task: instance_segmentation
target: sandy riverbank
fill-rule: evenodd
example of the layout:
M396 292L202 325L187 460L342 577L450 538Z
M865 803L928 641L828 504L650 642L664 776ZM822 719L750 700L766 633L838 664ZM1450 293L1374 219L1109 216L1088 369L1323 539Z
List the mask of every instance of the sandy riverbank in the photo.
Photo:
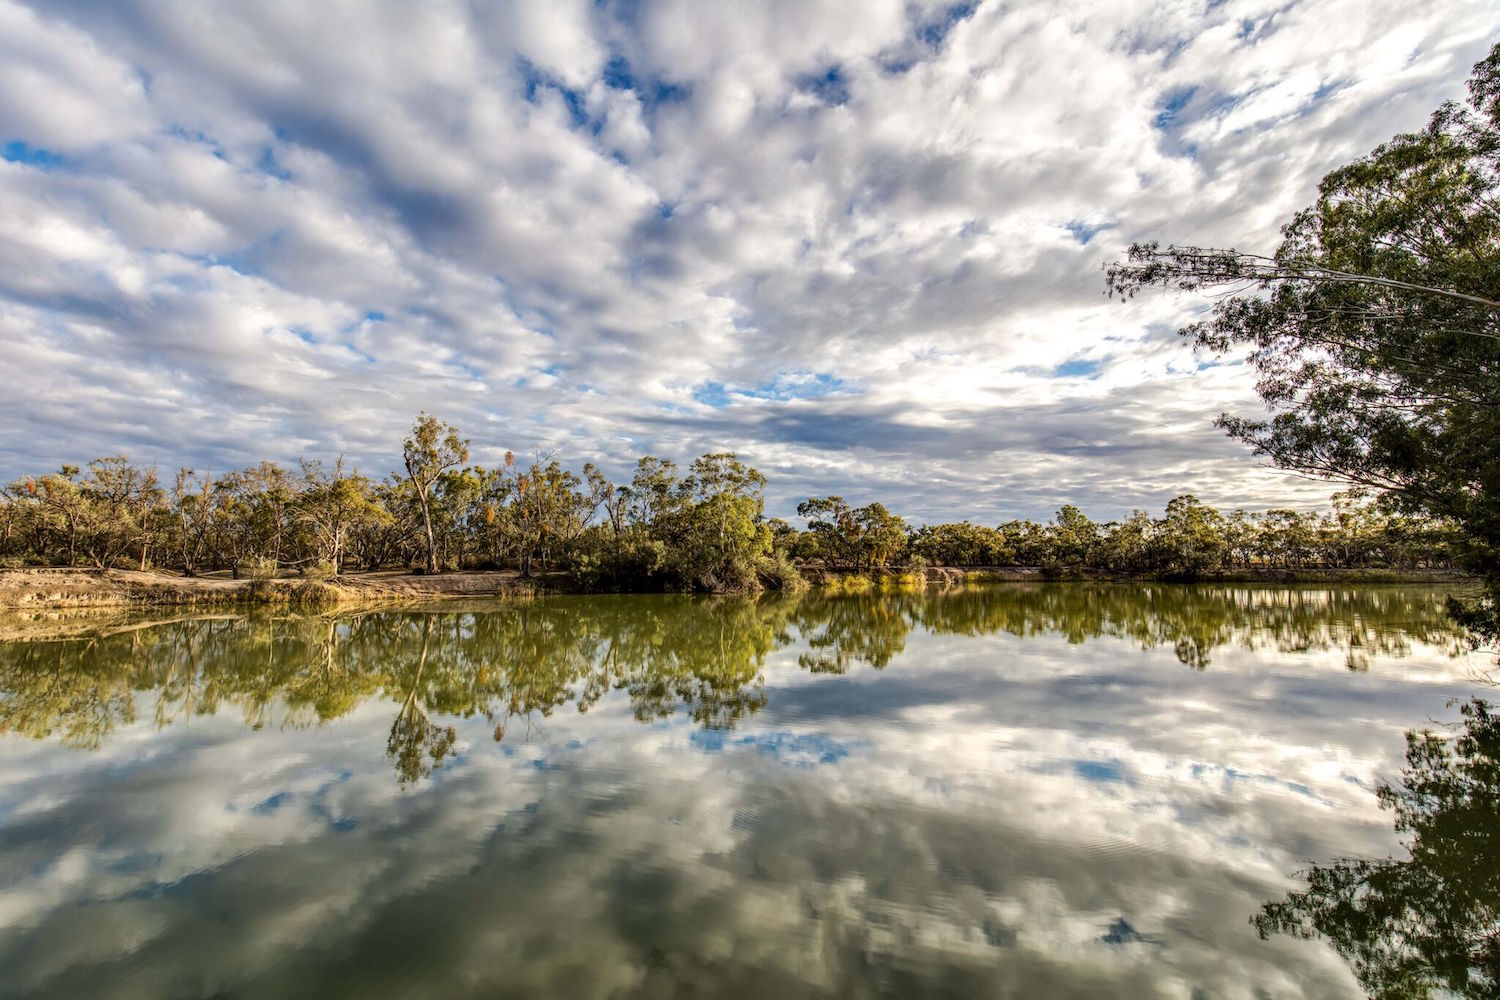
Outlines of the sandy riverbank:
M515 571L475 571L423 576L394 570L349 574L321 582L297 578L257 581L216 576L187 577L172 574L126 570L24 569L0 571L0 608L16 610L37 609L151 607L209 607L248 604L307 603L327 604L497 596L533 592L537 582L521 579Z

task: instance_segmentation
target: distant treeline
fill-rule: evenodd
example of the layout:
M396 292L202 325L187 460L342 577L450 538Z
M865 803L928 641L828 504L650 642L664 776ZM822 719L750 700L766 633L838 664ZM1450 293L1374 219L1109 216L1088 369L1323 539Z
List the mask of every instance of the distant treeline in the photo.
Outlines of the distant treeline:
M524 465L508 452L496 468L470 465L468 444L455 429L423 414L403 443L403 470L378 482L338 462L301 461L295 470L269 462L215 476L182 468L164 483L155 470L116 456L16 480L0 491L0 564L158 568L194 575L208 571L270 576L285 571L319 575L383 568L513 568L525 573L568 571L581 585L603 589L698 589L727 592L799 587L798 565L874 574L937 565L965 567L1018 565L1136 575L1191 577L1232 570L1338 568L1429 569L1450 567L1455 534L1447 524L1397 515L1341 497L1331 513L1217 511L1186 495L1173 500L1159 519L1139 510L1122 522L1095 523L1073 506L1064 506L1050 523L1014 520L995 527L962 523L913 527L878 503L854 509L838 497L812 498L797 507L806 529L764 515L764 476L731 453L704 454L683 471L668 459L642 457L629 483L613 483L590 463L578 475L546 456Z

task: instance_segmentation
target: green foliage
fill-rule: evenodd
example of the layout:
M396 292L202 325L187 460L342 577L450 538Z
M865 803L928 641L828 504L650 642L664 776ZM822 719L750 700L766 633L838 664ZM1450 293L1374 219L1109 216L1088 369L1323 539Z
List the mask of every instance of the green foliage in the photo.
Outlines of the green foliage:
M907 552L932 564L962 567L1035 566L1047 570L1050 578L1078 577L1094 571L1133 576L1188 579L1235 572L1304 571L1310 569L1442 569L1451 566L1454 529L1444 522L1398 514L1345 494L1336 499L1334 511L1323 515L1280 509L1255 514L1236 509L1227 516L1188 494L1170 501L1161 519L1138 510L1122 522L1095 523L1073 506L1064 506L1051 524L1012 520L994 529L965 522L924 526L912 534Z
M253 556L246 560L243 569L248 578L254 581L275 579L278 574L279 565L275 559L267 556Z
M296 524L305 534L305 545L318 563L327 565L329 574L334 576L342 569L348 539L361 527L380 523L391 516L376 501L373 486L369 479L357 473L345 473L342 456L330 471L317 461L303 461L303 484L293 509Z
M910 553L933 565L969 567L1011 565L1016 562L1016 552L1007 546L1005 538L998 529L963 522L922 526L913 533L910 544Z
M1132 246L1128 261L1109 268L1108 290L1126 298L1145 286L1252 291L1219 299L1209 318L1182 331L1208 352L1246 351L1258 374L1258 392L1274 414L1266 421L1223 415L1219 424L1280 467L1378 490L1398 509L1450 520L1459 527L1458 554L1488 585L1488 595L1464 612L1469 624L1500 638L1500 415L1500 300L1500 44L1472 72L1467 106L1449 102L1438 109L1422 132L1399 135L1361 159L1327 174L1314 204L1294 217L1273 257L1152 243Z
M439 572L438 549L432 519L432 505L431 494L434 483L448 471L467 462L469 457L469 441L460 438L457 428L440 421L435 417L422 412L414 421L410 435L402 441L404 465L420 509L426 536L426 568L429 573Z
M787 551L778 549L760 559L756 568L759 583L766 590L785 593L797 593L807 588L807 582L803 577Z
M219 571L270 578L279 568L329 578L352 568L515 568L523 574L565 576L588 590L796 591L805 585L798 565L850 576L848 587L918 581L925 566L978 567L1034 566L1058 577L1104 574L1187 578L1229 573L1303 572L1312 569L1447 569L1455 558L1452 525L1345 494L1323 515L1285 510L1221 513L1186 495L1172 500L1162 518L1138 510L1121 522L1096 523L1075 506L1063 505L1051 523L1011 520L994 527L964 523L927 525L914 529L879 502L853 508L840 497L812 498L798 506L808 529L764 515L764 476L731 453L701 455L682 475L674 462L650 456L639 459L629 483L613 484L591 463L575 474L550 455L522 464L510 453L496 468L465 465L438 468L468 448L452 428L423 416L409 439L415 473L374 482L343 462L302 461L296 474L269 462L213 476L180 469L168 490L158 487L154 473L117 457L13 482L0 493L0 559L36 564L163 565L191 574Z
M892 514L879 502L853 510L840 496L823 498L812 498L798 505L797 513L808 520L808 531L812 541L806 552L835 568L871 571L883 570L898 562L908 546L907 529L904 520Z
M303 575L307 580L316 581L325 581L330 580L337 575L337 565L330 560L319 560L304 567Z

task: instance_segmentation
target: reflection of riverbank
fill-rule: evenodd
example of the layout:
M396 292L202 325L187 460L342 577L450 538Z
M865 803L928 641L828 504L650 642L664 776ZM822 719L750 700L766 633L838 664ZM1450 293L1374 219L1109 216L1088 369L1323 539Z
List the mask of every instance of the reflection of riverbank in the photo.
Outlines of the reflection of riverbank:
M425 576L402 571L377 571L345 574L322 581L292 577L272 580L233 579L226 573L189 577L157 572L114 569L96 570L46 568L21 570L0 570L0 609L31 614L88 609L195 607L229 607L295 605L318 607L383 604L428 600L527 595L562 581L556 575L526 580L513 571L467 571Z
M882 670L900 661L913 631L942 635L1060 635L1073 645L1101 639L1125 640L1144 649L1169 648L1178 661L1195 669L1209 668L1214 651L1228 646L1285 651L1338 650L1351 670L1365 668L1373 657L1404 658L1415 642L1459 652L1462 644L1443 613L1441 592L1420 588L1279 588L1048 584L831 595L820 592L755 599L671 596L551 597L531 601L444 603L420 610L301 615L274 614L179 616L163 620L91 610L67 627L86 630L53 640L0 644L0 724L5 730L95 747L136 716L138 694L149 695L159 726L231 705L253 722L280 712L283 724L307 725L336 719L366 698L380 696L403 705L403 717L423 722L400 730L418 744L429 738L435 717L486 717L498 742L515 720L548 715L566 705L583 713L608 691L622 691L642 722L683 714L709 729L728 729L766 704L761 671L769 652L795 644L801 668L814 674L845 673L859 665ZM421 774L407 749L405 771Z

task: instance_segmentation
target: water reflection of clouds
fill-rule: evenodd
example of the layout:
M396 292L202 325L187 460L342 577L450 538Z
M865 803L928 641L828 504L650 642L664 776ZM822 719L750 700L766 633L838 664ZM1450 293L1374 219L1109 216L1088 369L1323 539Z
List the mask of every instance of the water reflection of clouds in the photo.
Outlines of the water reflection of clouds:
M624 696L606 696L584 716L564 710L538 721L529 741L493 745L485 718L455 719L457 753L426 782L398 787L382 752L395 704L366 700L330 726L254 733L228 710L155 732L147 721L122 730L91 754L9 737L0 788L0 962L17 992L141 996L247 990L256 994L466 992L587 996L662 992L667 983L725 996L846 992L878 983L893 991L1042 995L1356 996L1352 980L1332 952L1310 943L1258 941L1246 920L1307 857L1388 851L1391 831L1361 782L1398 764L1403 730L1467 689L1459 668L1435 655L1373 663L1366 674L1261 650L1224 650L1209 673L1186 672L1168 650L1105 639L1081 650L1059 637L929 635L916 630L889 668L818 677L799 668L797 645L770 653L764 664L767 705L729 730L706 730L681 715L643 727Z

